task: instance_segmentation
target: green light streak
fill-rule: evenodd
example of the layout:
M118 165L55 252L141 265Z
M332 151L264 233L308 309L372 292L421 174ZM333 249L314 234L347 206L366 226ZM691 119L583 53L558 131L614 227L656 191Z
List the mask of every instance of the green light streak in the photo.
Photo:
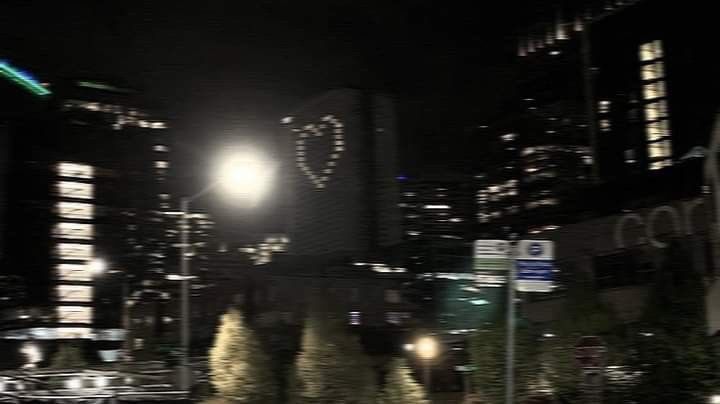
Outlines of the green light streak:
M98 82L88 81L76 81L77 86L82 87L95 89L115 92L124 93L130 93L131 90L124 89Z
M35 95L40 96L46 96L52 93L30 75L11 66L8 62L0 60L0 76L1 76L19 85Z

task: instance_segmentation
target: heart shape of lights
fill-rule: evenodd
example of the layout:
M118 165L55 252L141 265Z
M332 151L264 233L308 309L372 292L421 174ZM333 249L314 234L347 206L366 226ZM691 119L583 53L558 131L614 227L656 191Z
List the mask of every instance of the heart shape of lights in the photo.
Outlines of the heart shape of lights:
M337 163L345 149L344 128L343 124L339 119L332 115L326 115L316 124L306 124L300 129L292 130L298 134L295 142L296 154L296 165L310 181L316 189L324 189L335 170ZM313 170L308 163L308 141L314 138L320 138L327 135L328 131L331 133L331 145L329 154L324 158L324 163L319 171Z

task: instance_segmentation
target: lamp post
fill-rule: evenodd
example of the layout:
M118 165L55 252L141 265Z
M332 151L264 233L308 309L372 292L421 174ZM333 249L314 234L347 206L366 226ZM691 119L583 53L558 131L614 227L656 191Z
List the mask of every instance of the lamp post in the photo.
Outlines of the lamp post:
M181 357L180 390L190 391L191 384L191 375L189 359L190 341L190 282L192 278L190 271L190 226L189 222L190 206L194 200L217 188L221 188L224 193L229 194L252 204L260 200L269 188L274 172L274 166L256 152L247 149L239 151L234 151L219 159L219 164L216 168L214 180L211 184L194 195L180 198L179 238L180 244L180 274L172 279L180 280L181 310L181 322L180 326L181 340Z

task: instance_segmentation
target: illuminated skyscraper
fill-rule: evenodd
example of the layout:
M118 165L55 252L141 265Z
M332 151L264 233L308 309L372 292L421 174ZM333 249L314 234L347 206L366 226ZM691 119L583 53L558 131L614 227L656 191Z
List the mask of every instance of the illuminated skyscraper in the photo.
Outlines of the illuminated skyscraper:
M121 284L132 278L149 290L158 284L164 276L166 251L173 235L169 231L170 194L167 182L169 164L165 122L150 116L135 106L135 94L131 90L100 81L72 80L47 87L42 109L31 119L12 119L7 130L8 169L5 174L7 207L5 211L6 254L2 258L2 273L23 277L27 286L27 300L6 313L4 336L10 338L58 339L121 339ZM108 268L104 274L93 273L94 260L103 260Z
M311 100L283 120L291 150L292 167L288 168L293 202L290 227L290 253L297 255L317 255L341 253L364 255L383 247L399 243L401 238L397 184L395 180L397 160L396 129L394 103L388 96L351 89L337 89Z

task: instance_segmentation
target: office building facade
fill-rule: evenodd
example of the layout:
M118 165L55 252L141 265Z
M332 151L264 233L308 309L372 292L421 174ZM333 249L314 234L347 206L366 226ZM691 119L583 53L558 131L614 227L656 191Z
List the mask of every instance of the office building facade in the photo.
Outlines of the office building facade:
M165 277L165 261L172 235L167 230L170 220L169 163L165 121L150 116L135 105L137 95L131 90L101 81L81 80L65 80L46 87L48 93L43 101L43 111L30 119L13 119L7 132L7 151L5 229L7 243L2 265L4 274L22 278L27 288L25 300L4 311L3 337L13 339L71 339L122 340L124 335L118 308L133 289L153 289ZM128 287L118 288L118 284L127 283Z
M295 255L356 254L361 255L400 242L400 220L398 208L396 174L397 156L395 111L392 99L386 96L352 89L340 89L331 91L306 103L283 121L290 150L288 160L293 162L293 166L288 168L293 204L290 217L289 252Z

